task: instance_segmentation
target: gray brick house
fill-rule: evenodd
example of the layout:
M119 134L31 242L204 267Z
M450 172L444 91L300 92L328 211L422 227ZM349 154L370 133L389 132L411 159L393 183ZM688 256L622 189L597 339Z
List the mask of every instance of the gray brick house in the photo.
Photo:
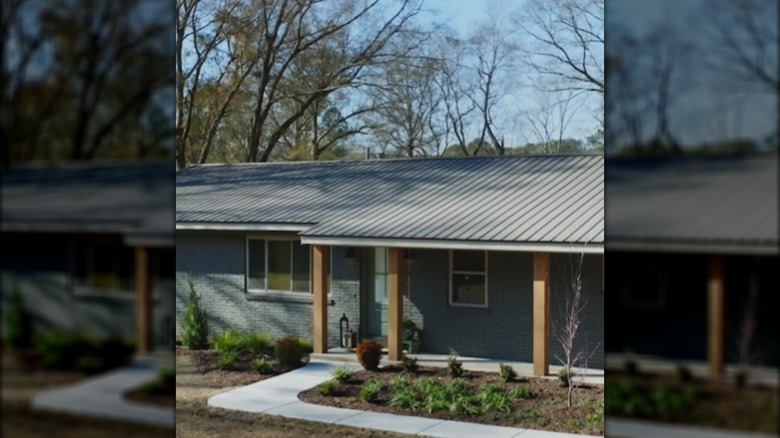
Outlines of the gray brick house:
M174 166L169 163L86 162L51 165L24 164L2 172L2 244L0 248L3 322L12 296L18 292L32 315L34 331L38 334L50 330L88 333L98 337L116 336L135 341L139 352L173 347L175 315L174 300Z
M459 355L534 362L537 374L546 374L559 351L553 335L567 297L572 293L572 279L580 272L585 306L580 343L592 353L589 367L603 367L603 157L594 155L566 156L486 157L215 165L194 166L176 173L176 314L183 314L189 293L188 280L193 280L217 332L228 329L265 331L275 336L293 335L313 339L315 351L322 353L340 345L340 319L345 315L360 338L380 338L387 346L391 361L402 356L402 322L411 319L421 330L422 352L449 353L453 348Z

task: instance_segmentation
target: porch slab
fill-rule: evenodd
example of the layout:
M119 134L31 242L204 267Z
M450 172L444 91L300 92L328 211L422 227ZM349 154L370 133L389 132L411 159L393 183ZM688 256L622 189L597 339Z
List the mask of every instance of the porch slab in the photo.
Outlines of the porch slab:
M463 364L464 369L473 371L492 372L498 372L500 363L507 364L512 366L519 376L533 377L533 363L486 358L466 357L459 356L458 358ZM330 348L327 353L309 355L312 359L358 364L354 351L341 348ZM433 367L446 367L449 355L426 353L408 355L418 359L418 365ZM596 369L586 369L581 372L584 383L604 385L604 370ZM557 373L564 367L550 364L550 375L544 377L550 379L557 379ZM387 355L383 355L380 362L380 367L399 363L388 360Z
M678 366L682 365L688 368L694 376L701 378L709 378L709 365L706 361L684 360L672 360L655 356L618 353L606 353L605 360L607 369L623 369L626 360L633 359L638 365L640 370L662 373L673 373ZM748 383L778 387L780 385L780 367L752 366L749 368ZM737 370L737 364L726 364L723 374L722 379L727 380L733 380Z

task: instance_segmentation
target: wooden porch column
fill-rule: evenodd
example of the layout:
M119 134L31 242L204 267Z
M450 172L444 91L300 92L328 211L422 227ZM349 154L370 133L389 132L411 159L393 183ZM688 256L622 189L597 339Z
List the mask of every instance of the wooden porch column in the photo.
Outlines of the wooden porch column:
M539 376L544 376L549 374L549 364L550 312L550 253L534 253L533 304L533 341L534 375Z
M724 367L725 325L725 286L724 282L725 274L725 260L723 255L712 255L709 260L708 289L708 348L709 370L711 379L721 377Z
M136 316L137 336L137 353L146 353L150 351L152 342L151 293L152 285L149 264L149 250L145 247L137 247L135 253L135 273L136 277L135 281L137 304Z
M327 353L328 345L328 332L327 328L328 324L327 294L328 288L327 282L328 276L327 268L328 264L329 250L328 246L316 245L313 248L313 349L315 353Z
M388 278L387 276L389 318L388 337L388 359L392 361L400 361L403 357L403 258L403 254L404 250L401 248L388 248Z

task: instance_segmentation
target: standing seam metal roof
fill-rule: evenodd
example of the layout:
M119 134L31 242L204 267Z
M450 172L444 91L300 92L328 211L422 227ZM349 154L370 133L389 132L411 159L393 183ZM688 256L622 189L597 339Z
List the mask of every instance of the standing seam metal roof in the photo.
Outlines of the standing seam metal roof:
M311 224L303 236L365 238L427 239L485 242L602 244L604 236L604 161L601 155L566 155L377 160L338 162L310 162L196 166L177 172L177 222L222 224L237 223L273 224Z

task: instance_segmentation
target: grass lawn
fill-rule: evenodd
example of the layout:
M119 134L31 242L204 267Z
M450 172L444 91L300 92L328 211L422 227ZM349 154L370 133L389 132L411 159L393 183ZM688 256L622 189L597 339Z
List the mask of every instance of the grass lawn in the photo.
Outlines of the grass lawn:
M209 365L213 360L206 357L215 353L201 352L192 355L184 349L177 349L176 366L176 436L198 438L230 436L232 438L266 437L270 438L329 437L348 437L363 438L374 437L393 438L410 437L410 435L399 434L312 422L281 417L215 408L207 406L208 397L273 376L263 375L250 371L227 371L213 368Z
M606 413L609 415L699 426L746 431L776 433L778 429L778 392L776 388L760 386L748 386L741 389L733 382L695 379L679 369L677 373L665 374L658 374L618 371L610 370L607 374L606 387Z
M461 377L451 378L446 368L421 367L415 372L405 371L399 365L372 371L359 371L347 377L342 375L342 382L329 381L300 395L300 399L307 402L346 408L496 425L592 435L604 435L603 399L604 393L601 386L581 386L574 391L572 408L567 407L566 400L567 389L562 387L558 380L535 378L515 378L505 383L497 373L465 371Z
M72 383L86 377L85 373L36 370L32 371L18 365L11 354L2 354L2 432L0 436L26 438L49 438L53 436L68 438L124 438L135 437L142 438L173 437L175 432L172 428L155 427L89 417L33 411L30 405L32 399L38 393Z

